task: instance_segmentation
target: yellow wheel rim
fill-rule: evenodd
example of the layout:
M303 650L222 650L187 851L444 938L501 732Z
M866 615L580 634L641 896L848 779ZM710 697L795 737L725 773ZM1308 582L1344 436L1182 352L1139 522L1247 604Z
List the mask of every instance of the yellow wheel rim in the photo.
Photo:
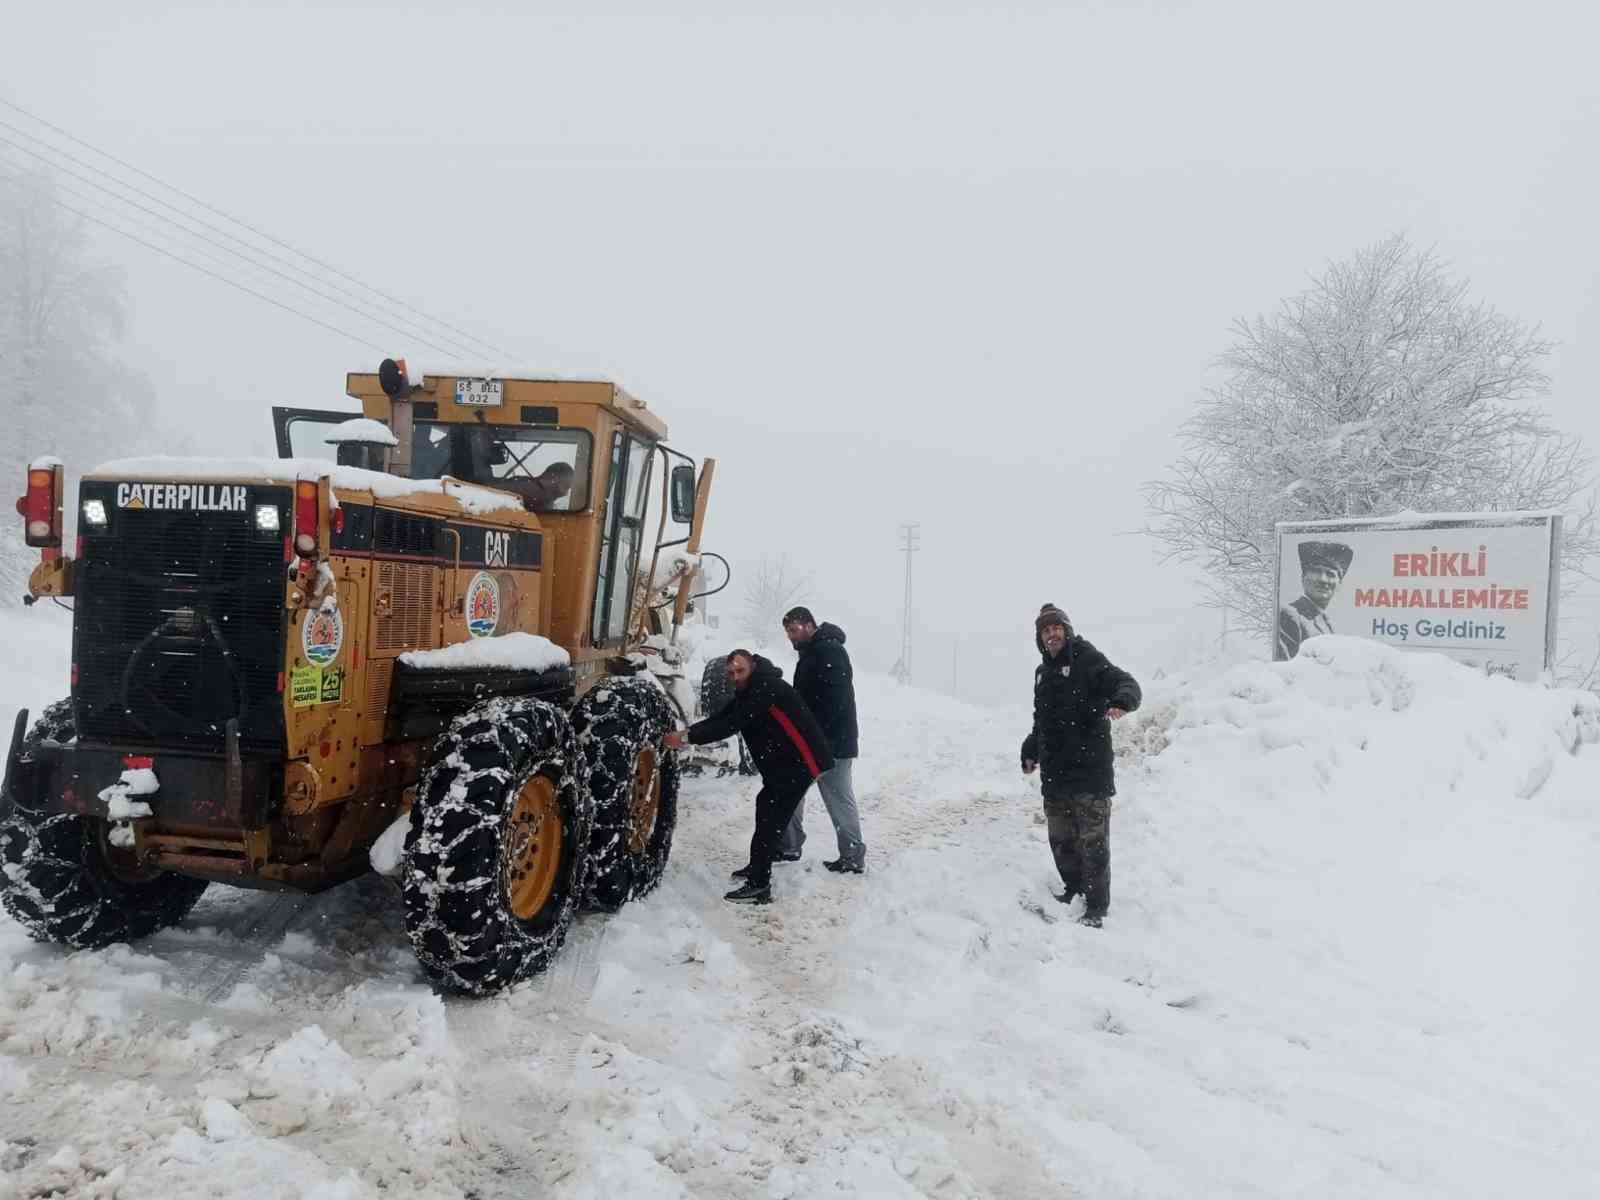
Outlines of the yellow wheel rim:
M638 856L645 854L652 837L660 806L661 783L657 751L653 745L647 745L641 749L636 762L631 792L628 850L631 855Z
M520 920L530 920L543 909L556 887L562 858L562 823L554 782L542 775L534 775L518 794L510 815L507 890L512 911Z

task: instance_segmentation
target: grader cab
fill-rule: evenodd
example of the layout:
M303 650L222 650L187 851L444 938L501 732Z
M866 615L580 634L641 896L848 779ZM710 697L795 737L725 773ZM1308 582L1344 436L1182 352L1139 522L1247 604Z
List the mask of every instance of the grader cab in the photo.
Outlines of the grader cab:
M83 947L137 938L182 919L209 883L316 892L380 866L398 877L411 942L429 975L444 988L485 994L544 967L582 905L611 909L655 886L668 859L676 816L678 763L661 739L685 714L666 659L690 605L714 462L700 466L668 446L665 423L613 383L420 374L390 359L377 372L346 377L360 412L275 408L279 460L144 459L109 463L81 479L75 554L62 553L62 467L50 459L33 464L20 507L28 543L42 549L29 597L70 597L74 607L71 697L47 708L31 728L19 713L0 791L0 901L37 938Z

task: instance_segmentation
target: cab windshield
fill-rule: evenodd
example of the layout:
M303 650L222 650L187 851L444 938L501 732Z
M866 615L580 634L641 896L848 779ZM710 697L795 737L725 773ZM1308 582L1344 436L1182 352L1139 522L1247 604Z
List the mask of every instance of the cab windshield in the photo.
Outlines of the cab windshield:
M587 430L528 426L445 423L418 419L414 424L410 474L414 479L431 479L447 475L463 480L514 491L535 511L576 512L589 508L592 449L592 438Z

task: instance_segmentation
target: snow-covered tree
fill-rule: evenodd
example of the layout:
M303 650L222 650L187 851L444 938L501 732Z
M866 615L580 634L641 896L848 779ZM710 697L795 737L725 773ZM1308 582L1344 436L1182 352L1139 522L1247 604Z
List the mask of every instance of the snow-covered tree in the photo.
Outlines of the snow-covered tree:
M1386 516L1401 512L1560 509L1568 514L1564 540L1565 578L1573 584L1598 545L1589 459L1576 439L1559 433L1535 404L1550 389L1543 365L1551 347L1532 329L1468 297L1466 282L1451 278L1443 263L1397 236L1337 263L1272 315L1235 323L1235 342L1220 360L1227 376L1181 429L1185 452L1163 479L1145 487L1153 516L1150 528L1170 558L1202 567L1211 604L1235 614L1247 627L1264 632L1272 621L1276 578L1274 525L1283 521Z
M764 558L756 564L746 588L739 626L741 635L748 638L753 646L763 645L781 635L782 617L788 610L801 602L801 595L811 582L808 575L795 573L784 556L776 559Z
M0 452L0 601L13 602L37 553L23 549L18 519L10 519L10 501L24 489L26 464L36 456L53 453L65 459L74 472L150 444L154 397L147 380L116 361L111 348L123 330L125 308L120 272L90 262L82 226L54 203L52 185L42 176L0 177L0 411L6 424Z

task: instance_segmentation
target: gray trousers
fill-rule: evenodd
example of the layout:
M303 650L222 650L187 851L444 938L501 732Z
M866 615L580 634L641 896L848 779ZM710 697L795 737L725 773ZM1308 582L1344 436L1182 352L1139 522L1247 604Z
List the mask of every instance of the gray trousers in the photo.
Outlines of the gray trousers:
M858 806L853 789L852 774L853 759L838 759L835 766L817 778L817 784L837 835L840 860L854 866L864 865L865 845L862 836ZM791 858L799 856L806 836L803 827L804 805L803 799L784 831L779 853Z

